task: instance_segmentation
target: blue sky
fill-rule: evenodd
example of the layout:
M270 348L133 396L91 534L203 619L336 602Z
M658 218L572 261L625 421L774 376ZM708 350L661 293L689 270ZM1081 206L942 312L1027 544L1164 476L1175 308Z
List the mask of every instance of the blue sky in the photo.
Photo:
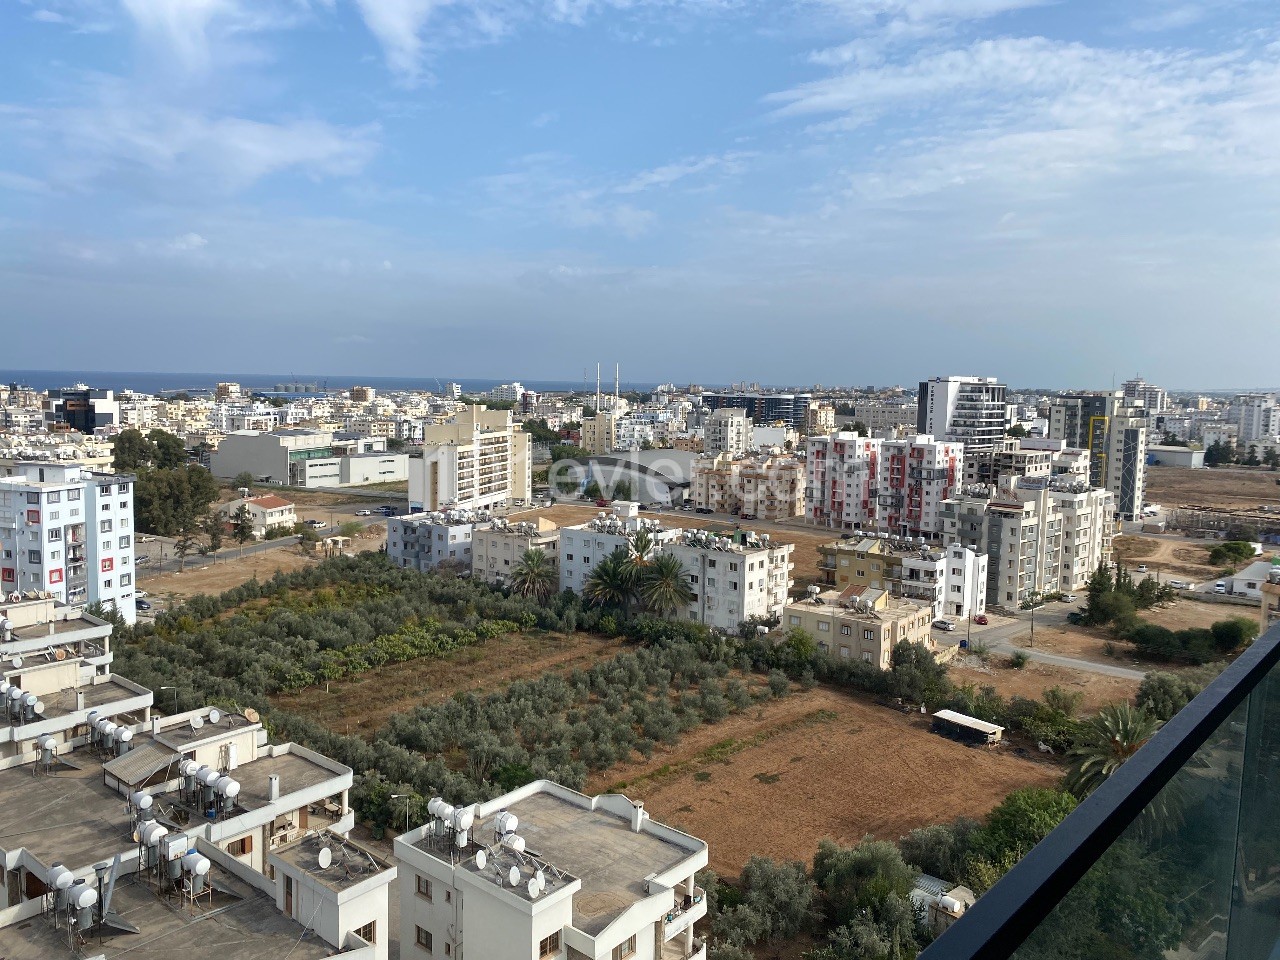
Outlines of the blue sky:
M597 360L622 363L626 380L894 383L954 372L996 375L1016 384L1104 387L1135 372L1172 387L1219 388L1276 383L1270 350L1280 294L1280 20L1267 0L1219 0L1039 3L1034 0L5 0L0 6L0 314L14 366L573 379Z

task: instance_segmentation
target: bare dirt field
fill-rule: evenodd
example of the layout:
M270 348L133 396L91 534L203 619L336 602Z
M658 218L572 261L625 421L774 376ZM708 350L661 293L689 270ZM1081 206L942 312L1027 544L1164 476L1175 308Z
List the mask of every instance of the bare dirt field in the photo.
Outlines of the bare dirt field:
M617 767L587 784L588 793L619 784L627 795L644 801L652 815L709 842L713 870L735 876L752 854L809 861L823 837L851 844L867 834L894 840L916 827L989 812L1012 790L1027 786L1050 786L1062 776L1062 769L1050 762L1016 756L1006 748L992 751L969 748L930 733L926 716L903 714L821 687L745 711L719 724L697 728L675 748L657 750L651 760Z
M323 724L336 732L372 737L391 715L425 704L442 702L457 692L491 691L521 679L530 679L551 672L561 673L593 665L598 659L617 655L623 642L584 635L547 634L511 634L478 646L463 648L443 657L427 657L385 666L358 677L271 698L275 705Z
M1069 692L1078 692L1084 695L1079 714L1089 715L1110 704L1134 699L1139 681L1076 670L1032 661L1019 671L1005 665L1005 658L995 656L987 667L975 662L952 662L948 674L957 685L972 684L978 687L992 686L1005 698L1019 696L1035 700L1041 699L1045 690L1057 686Z
M1275 481L1280 475L1265 469L1235 468L1198 469L1152 466L1146 473L1146 502L1159 504L1167 508L1186 505L1225 509L1255 509L1265 504L1280 505L1280 488Z
M1256 619L1256 611L1249 608L1223 604L1204 603L1188 600L1180 600L1174 603L1140 612L1142 618L1152 623L1174 630L1209 627L1215 622L1241 616L1251 619Z
M1163 578L1174 576L1199 583L1217 577L1220 569L1208 563L1210 547L1184 541L1131 535L1125 535L1114 538L1115 558L1131 569L1139 563L1145 564Z

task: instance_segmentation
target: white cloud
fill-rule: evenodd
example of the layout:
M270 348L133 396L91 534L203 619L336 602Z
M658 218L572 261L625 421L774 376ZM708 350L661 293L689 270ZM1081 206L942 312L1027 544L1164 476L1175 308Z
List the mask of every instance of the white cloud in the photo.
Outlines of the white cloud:
M206 246L208 242L206 238L194 232L188 232L167 242L168 249L176 253L180 253L196 251Z
M65 16L52 10L42 8L34 11L31 15L31 19L38 22L57 24L64 24L69 21Z
M388 68L404 82L413 85L421 79L423 47L421 33L436 10L450 4L453 0L355 0L365 24L384 49Z
M742 161L749 155L740 152L688 159L650 169L637 174L615 188L615 192L622 194L638 193L653 187L665 187L683 179L716 170L732 173L741 169Z

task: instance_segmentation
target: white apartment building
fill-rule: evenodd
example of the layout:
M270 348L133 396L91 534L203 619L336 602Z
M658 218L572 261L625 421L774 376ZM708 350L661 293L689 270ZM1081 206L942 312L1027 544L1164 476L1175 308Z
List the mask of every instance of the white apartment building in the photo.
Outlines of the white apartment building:
M1013 477L1000 486L970 487L944 506L944 537L948 544L960 544L988 557L987 604L1015 610L1034 593L1068 592L1083 589L1099 564L1110 559L1115 531L1114 497L1110 492L1068 479L1034 480Z
M1139 520L1143 513L1149 420L1145 408L1132 405L1120 391L1069 394L1054 398L1050 405L1050 438L1064 440L1070 447L1088 450L1090 467L1088 481L1092 486L1109 490L1114 496L1117 511L1124 520Z
M854 431L839 431L828 435L808 437L806 448L806 518L817 525L847 530L862 528L874 514L881 441L864 437Z
M917 403L916 432L964 444L967 450L987 450L1003 437L1007 420L1006 387L994 378L953 376L920 382Z
M540 518L533 521L510 522L504 519L495 519L487 525L476 526L471 534L471 571L475 579L498 585L510 584L512 570L519 565L525 552L533 549L541 550L554 568L558 562L559 528L550 521Z
M1152 415L1160 413L1168 409L1170 405L1168 393L1165 389L1149 383L1139 376L1125 382L1121 385L1124 397L1134 405L1142 405Z
M642 529L647 530L659 549L679 538L682 531L664 528L659 521L640 518L638 503L618 501L612 504L610 513L603 512L594 519L583 525L561 527L558 542L558 563L560 575L560 589L581 593L596 564L620 548L629 550L632 537Z
M752 448L752 419L746 410L737 408L722 408L714 411L707 420L704 429L704 451L709 454L728 453L733 456L740 456Z
M457 808L436 797L429 804L433 821L397 837L394 850L400 863L401 957L407 960L447 957L451 960L705 960L706 945L694 936L694 924L706 915L705 891L696 886L695 873L708 863L706 843L651 819L641 804L616 793L589 797L549 781L537 781L487 802Z
M663 552L675 555L684 568L695 597L684 612L687 619L734 633L743 622L753 617L776 618L780 616L788 598L794 566L790 559L795 546L772 541L768 535L740 530L729 536L721 536L702 530L684 530L678 539L663 547Z
M130 624L135 622L133 475L94 473L77 464L26 462L15 465L13 475L0 479L0 593L47 592L63 603L80 608L95 602L116 611Z
M746 519L781 520L803 515L806 479L804 463L791 457L752 456L736 458L726 452L717 455L696 457L693 461L689 495L697 507L709 509L714 512L739 515Z
M496 386L489 391L487 395L493 401L519 403L527 391L521 382L513 382Z
M434 570L444 563L456 564L469 571L472 567L472 538L478 517L472 512L464 510L419 513L387 519L387 556L394 565L423 572Z
M423 426L422 457L409 460L409 501L414 509L432 511L443 509L480 509L531 498L530 436L514 422L509 410L490 411L476 405L458 413L448 423Z
M1245 394L1236 397L1233 402L1236 412L1236 424L1238 428L1238 440L1242 445L1259 440L1270 439L1280 433L1280 411L1275 394Z

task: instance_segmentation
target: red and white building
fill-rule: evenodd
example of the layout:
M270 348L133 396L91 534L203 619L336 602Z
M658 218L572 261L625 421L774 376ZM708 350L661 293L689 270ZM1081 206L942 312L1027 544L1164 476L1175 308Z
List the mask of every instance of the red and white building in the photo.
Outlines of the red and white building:
M806 517L812 522L835 529L882 531L898 536L934 538L941 533L941 502L954 495L963 481L963 444L937 440L926 434L898 440L883 440L863 437L854 432L839 432L808 439L806 467L807 474Z

